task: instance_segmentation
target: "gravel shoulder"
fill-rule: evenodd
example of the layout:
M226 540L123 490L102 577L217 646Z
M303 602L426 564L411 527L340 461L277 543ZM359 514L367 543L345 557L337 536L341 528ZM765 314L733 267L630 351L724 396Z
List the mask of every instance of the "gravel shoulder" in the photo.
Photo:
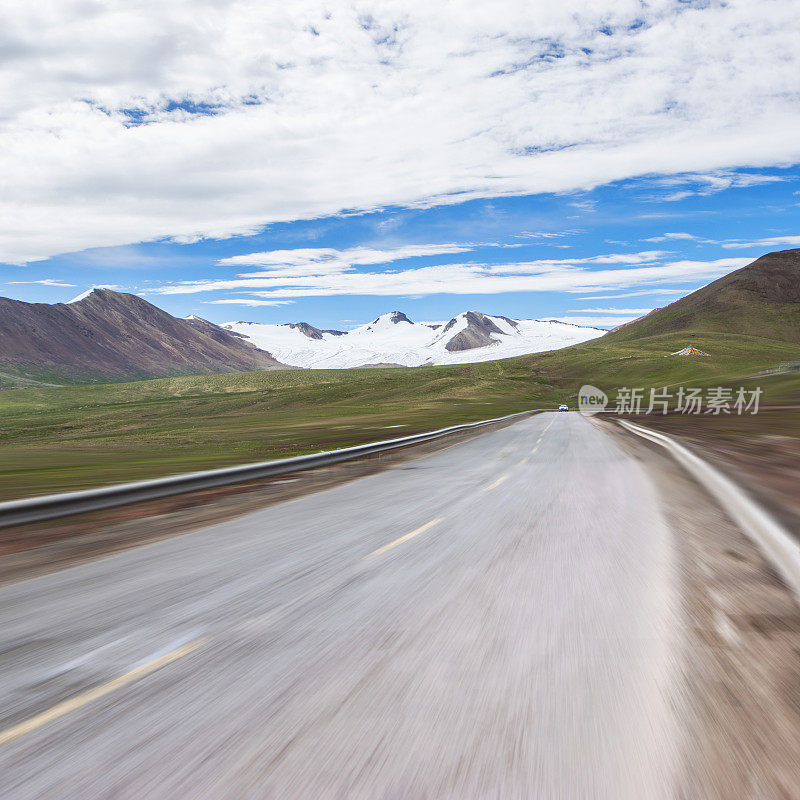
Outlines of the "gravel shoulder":
M684 777L680 799L791 798L800 796L800 658L800 612L789 590L758 551L705 492L661 448L621 432L617 427L604 421L603 426L648 469L659 492L665 516L675 536L683 601L685 605L683 707L694 711L685 721Z
M763 409L756 415L687 416L678 414L637 416L628 417L631 421L679 438L681 442L725 473L771 513L795 536L800 535L800 493L796 490L800 482L800 412L797 407L783 406Z

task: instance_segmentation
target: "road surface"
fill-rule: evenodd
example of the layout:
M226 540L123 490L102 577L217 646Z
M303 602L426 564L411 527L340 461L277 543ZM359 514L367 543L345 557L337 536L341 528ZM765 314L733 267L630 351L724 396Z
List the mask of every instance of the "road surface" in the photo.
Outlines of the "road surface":
M0 589L0 797L12 799L277 798L656 798L673 796L678 740L674 694L679 632L672 546L651 479L608 435L575 413L539 415L383 472L199 531Z

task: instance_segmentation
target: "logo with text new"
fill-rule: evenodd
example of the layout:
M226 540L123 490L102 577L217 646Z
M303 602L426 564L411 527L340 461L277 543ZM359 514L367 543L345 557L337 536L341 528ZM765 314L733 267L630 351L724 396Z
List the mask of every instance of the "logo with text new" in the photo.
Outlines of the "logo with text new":
M590 416L598 413L604 411L608 403L608 397L603 391L591 385L585 385L580 388L578 399L578 409L581 414L585 416Z

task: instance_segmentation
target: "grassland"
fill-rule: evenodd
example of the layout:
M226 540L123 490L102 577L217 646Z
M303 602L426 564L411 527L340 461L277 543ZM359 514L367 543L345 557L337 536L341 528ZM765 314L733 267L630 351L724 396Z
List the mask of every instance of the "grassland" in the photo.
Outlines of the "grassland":
M71 489L329 449L505 414L529 408L541 392L531 383L529 371L522 366L497 363L479 367L365 370L254 372L163 379L120 384L7 391L0 393L0 498Z
M701 339L674 332L637 341L600 340L559 351L467 366L346 370L254 372L181 377L124 383L48 388L32 388L0 392L0 499L73 489L341 447L564 402L573 402L582 383L593 383L613 396L616 386L732 385L781 361L797 358L798 345L759 337L706 332ZM800 403L798 382L774 380L761 402ZM691 343L713 354L707 359L678 358L667 354Z

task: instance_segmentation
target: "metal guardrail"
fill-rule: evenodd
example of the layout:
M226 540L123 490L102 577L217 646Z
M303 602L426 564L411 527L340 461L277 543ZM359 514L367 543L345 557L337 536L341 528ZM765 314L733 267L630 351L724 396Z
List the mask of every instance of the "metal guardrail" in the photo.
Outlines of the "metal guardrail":
M535 414L550 409L534 409L497 418L459 425L405 437L284 459L247 464L238 466L183 474L86 490L32 497L0 503L0 528L40 521L110 508L210 488L228 485L320 467L437 439L455 433L502 422L518 417Z
M763 509L740 487L724 474L672 437L626 420L618 420L624 428L669 450L673 456L716 500L724 511L761 550L792 590L796 598L800 602L800 545L770 514Z

